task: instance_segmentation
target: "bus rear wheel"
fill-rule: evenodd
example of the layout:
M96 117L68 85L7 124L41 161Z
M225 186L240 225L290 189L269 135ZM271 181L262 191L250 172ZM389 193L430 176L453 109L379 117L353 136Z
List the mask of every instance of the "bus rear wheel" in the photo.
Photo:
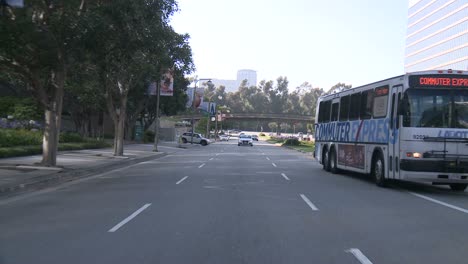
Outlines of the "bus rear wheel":
M335 149L333 149L330 151L329 160L329 164L330 170L333 174L337 174L339 171L339 169L337 167L337 158L336 154Z
M387 182L386 181L384 173L384 164L383 159L381 153L377 154L373 160L371 173L374 179L377 186L381 187L385 187Z
M451 184L449 185L452 190L455 191L460 191L460 192L465 190L467 188L468 184L453 183L455 184Z
M329 156L329 152L328 150L324 150L322 162L323 168L326 171L330 171L330 165Z

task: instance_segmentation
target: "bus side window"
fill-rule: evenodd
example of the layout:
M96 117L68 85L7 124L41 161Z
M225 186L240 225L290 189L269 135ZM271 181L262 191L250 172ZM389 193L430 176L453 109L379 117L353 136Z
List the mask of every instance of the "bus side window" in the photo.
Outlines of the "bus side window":
M337 121L338 119L338 115L339 103L333 103L332 106L331 121L334 122L332 121Z
M370 90L362 92L361 99L361 105L360 118L363 119L369 119L372 117L373 103L374 93L373 95L373 90Z
M330 121L330 115L331 101L321 101L319 105L319 118L318 122L321 123L326 123Z
M339 120L342 121L347 121L348 119L349 110L350 100L350 95L348 95L341 98L339 116Z
M349 116L349 120L356 120L359 118L360 102L361 97L361 93L355 93L357 94L352 94L350 100L350 107Z

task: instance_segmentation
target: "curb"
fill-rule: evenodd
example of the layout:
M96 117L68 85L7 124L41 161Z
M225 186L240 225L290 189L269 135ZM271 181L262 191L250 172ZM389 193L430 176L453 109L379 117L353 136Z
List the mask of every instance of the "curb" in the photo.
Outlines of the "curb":
M62 183L78 180L93 176L106 171L151 160L163 157L167 155L167 153L161 152L159 153L150 155L145 157L137 158L132 158L125 160L119 160L113 163L102 165L98 165L90 168L71 170L63 170L59 168L50 172L55 174L53 174L34 177L23 183L16 183L9 186L0 187L0 198L9 198L14 195L26 192L27 191L36 190L61 184ZM19 166L9 166L13 169ZM31 166L20 166L22 167L31 168Z

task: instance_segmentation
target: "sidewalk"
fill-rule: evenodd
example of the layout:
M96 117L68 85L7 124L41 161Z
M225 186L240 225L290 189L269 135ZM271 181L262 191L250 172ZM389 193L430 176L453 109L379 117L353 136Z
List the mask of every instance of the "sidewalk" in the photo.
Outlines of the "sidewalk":
M42 167L37 165L42 159L41 155L8 158L0 159L0 198L24 191L43 188L55 184L89 176L104 172L121 167L163 156L170 152L182 151L186 148L193 148L199 145L184 144L180 146L175 142L161 142L158 146L158 152L153 152L153 144L130 144L124 146L124 157L113 156L112 148L83 150L73 151L62 151L58 153L57 160L57 167Z

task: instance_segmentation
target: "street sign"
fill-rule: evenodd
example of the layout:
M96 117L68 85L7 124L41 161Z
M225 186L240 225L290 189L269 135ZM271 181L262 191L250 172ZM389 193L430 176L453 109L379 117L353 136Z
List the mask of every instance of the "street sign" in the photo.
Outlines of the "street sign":
M214 117L216 114L216 103L210 103L209 109L209 113L211 117L212 116Z

